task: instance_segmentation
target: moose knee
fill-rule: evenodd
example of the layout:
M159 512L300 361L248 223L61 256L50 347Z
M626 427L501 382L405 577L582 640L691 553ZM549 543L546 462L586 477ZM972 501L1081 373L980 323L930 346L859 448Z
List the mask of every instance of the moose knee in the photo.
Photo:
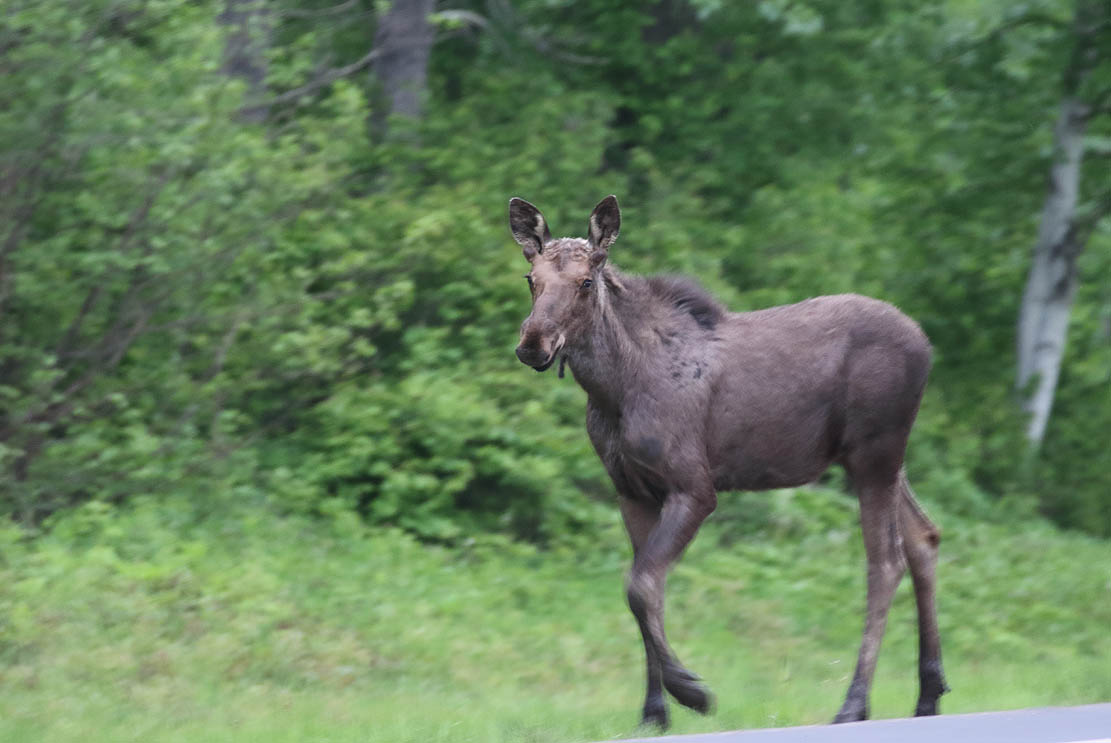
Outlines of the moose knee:
M660 590L657 582L647 573L634 568L628 575L626 583L626 593L629 606L634 615L638 617L643 617L659 602Z

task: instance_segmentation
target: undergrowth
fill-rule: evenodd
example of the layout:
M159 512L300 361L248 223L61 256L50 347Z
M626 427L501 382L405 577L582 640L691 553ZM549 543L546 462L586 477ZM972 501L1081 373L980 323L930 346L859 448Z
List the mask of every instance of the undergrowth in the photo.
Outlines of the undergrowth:
M633 734L642 692L642 649L621 588L628 552L617 514L609 511L591 543L545 551L496 536L476 535L451 548L420 543L400 531L368 527L346 511L324 520L275 515L261 502L207 509L184 500L138 501L113 513L94 503L57 519L35 540L10 527L0 532L0 740L535 741L595 740ZM670 577L668 615L671 638L682 659L704 677L719 697L715 715L701 719L672 705L676 733L825 722L837 709L855 658L864 601L863 558L853 500L831 490L798 490L758 495L722 495L722 506ZM944 530L940 571L940 615L951 694L941 700L944 713L1111 700L1111 545L1037 522L995 523L935 512ZM905 580L894 606L873 693L873 717L905 716L914 702L916 642L912 595Z

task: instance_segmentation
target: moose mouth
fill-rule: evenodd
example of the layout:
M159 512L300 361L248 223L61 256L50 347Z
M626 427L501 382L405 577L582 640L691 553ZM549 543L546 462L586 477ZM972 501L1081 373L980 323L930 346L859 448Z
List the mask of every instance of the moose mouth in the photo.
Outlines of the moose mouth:
M552 366L558 358L561 351L565 343L565 337L561 334L557 342L555 347L547 360L539 365L533 366L534 370L538 372L544 372Z

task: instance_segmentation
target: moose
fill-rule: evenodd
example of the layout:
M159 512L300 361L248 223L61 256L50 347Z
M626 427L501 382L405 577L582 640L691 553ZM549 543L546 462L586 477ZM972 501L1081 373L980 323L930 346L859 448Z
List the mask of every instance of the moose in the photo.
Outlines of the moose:
M732 313L690 279L675 276L641 277L623 273L607 261L620 229L620 209L613 194L599 202L588 219L588 238L553 238L541 211L520 197L509 202L509 228L531 266L527 276L533 308L521 326L517 358L540 373L565 362L587 395L586 427L590 439L616 489L622 517L634 551L626 582L627 600L643 638L648 679L641 723L667 729L669 718L664 689L681 704L706 715L714 698L701 679L681 663L667 642L663 618L666 575L716 506L717 491L778 489L814 482L833 462L842 465L858 499L867 565L866 618L856 668L835 723L868 719L870 687L891 600L908 565L913 580L919 628L919 693L915 715L934 715L945 691L935 600L939 531L916 502L902 463L931 365L931 345L919 325L890 304L860 295L819 296L794 304L748 312Z

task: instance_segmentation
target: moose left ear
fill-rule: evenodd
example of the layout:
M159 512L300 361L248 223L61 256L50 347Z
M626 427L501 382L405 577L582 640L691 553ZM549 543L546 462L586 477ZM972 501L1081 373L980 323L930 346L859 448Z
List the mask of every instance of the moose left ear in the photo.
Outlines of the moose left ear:
M609 195L596 205L590 216L589 221L588 239L593 251L591 262L596 266L604 262L607 258L609 249L618 236L620 224L620 212L616 196Z

